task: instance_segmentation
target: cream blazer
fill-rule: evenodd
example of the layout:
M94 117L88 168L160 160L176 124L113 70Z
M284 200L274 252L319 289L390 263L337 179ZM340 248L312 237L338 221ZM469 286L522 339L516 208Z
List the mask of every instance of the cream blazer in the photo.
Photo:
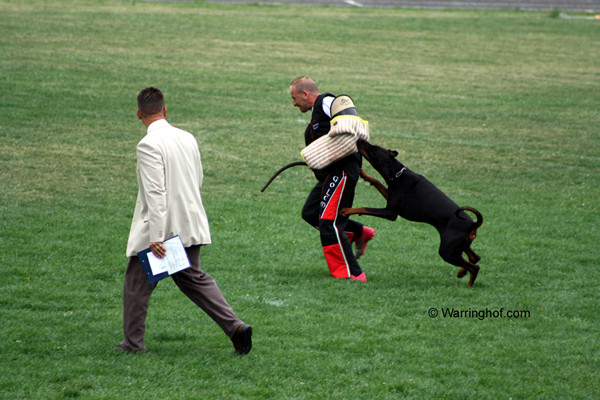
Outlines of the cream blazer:
M147 128L147 134L137 145L137 178L139 189L127 246L127 256L135 256L140 251L148 247L150 242L160 242L179 234L185 247L210 244L211 240L208 221L201 197L201 188L203 181L203 172L198 144L193 135L170 125L166 120L162 119L154 122Z

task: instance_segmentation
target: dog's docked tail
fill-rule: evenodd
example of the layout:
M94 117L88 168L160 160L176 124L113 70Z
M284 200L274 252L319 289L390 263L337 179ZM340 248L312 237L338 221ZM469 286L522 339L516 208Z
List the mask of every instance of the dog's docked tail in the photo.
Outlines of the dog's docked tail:
M481 226L483 222L483 218L480 212L474 208L470 207L461 207L456 211L456 215L460 218L458 214L462 211L469 211L476 215L476 219L474 227L473 225L473 230L477 229Z

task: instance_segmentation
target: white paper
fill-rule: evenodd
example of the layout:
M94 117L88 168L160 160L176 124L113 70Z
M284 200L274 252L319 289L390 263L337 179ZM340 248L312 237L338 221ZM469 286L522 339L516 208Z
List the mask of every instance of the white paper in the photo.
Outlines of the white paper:
M161 259L157 258L152 252L148 253L148 258L153 276L166 272L171 275L191 266L181 240L179 236L175 236L163 242L163 245L166 249L166 256Z

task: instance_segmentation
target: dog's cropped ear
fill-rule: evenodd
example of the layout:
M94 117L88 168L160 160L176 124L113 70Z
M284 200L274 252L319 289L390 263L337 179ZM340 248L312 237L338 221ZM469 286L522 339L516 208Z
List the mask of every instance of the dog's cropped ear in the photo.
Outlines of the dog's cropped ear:
M394 150L389 150L390 156L396 158L394 157L398 156L398 152Z

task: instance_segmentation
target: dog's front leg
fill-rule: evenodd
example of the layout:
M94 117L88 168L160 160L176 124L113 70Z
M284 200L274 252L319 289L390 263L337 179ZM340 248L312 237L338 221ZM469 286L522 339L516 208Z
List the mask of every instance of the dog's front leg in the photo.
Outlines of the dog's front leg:
M377 179L370 176L362 169L360 169L360 174L363 179L371 184L371 185L376 187L377 189L383 196L387 201L388 198L388 191L386 187L378 180Z
M357 214L361 215L364 214L365 209L363 208L342 208L339 213L340 213L341 216L346 217Z
M360 208L342 208L339 214L345 217L356 214L361 215L367 215L374 216L394 221L397 219L397 214L391 211L386 208L369 208L364 207Z

